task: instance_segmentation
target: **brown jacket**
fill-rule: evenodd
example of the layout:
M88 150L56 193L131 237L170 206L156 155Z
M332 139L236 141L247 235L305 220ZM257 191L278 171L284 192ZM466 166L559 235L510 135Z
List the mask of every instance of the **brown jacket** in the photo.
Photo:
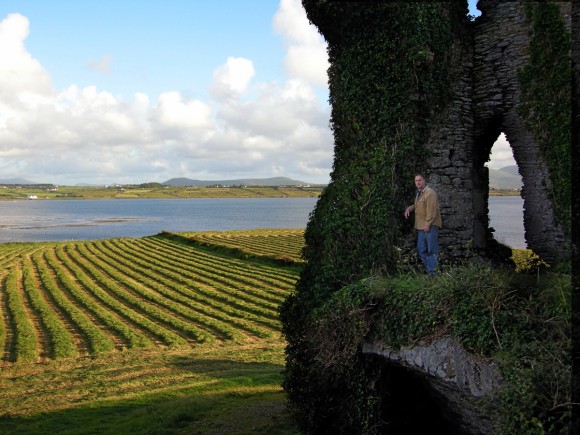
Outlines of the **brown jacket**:
M410 211L415 211L415 229L422 230L428 225L429 226L434 225L440 228L442 227L442 221L439 206L437 193L431 188L426 186L419 197L415 199L415 203L410 207Z

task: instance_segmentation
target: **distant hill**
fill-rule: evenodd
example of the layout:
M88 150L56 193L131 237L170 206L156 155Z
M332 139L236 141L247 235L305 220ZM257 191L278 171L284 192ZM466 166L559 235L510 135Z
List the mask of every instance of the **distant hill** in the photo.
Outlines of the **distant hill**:
M501 189L516 189L521 188L523 184L520 176L517 171L517 166L508 166L499 170L489 169L489 186ZM515 175L514 172L514 167L515 169Z
M232 186L236 185L259 186L273 186L296 185L311 185L313 184L285 177L272 177L274 178L252 179L218 180L194 180L187 178L174 178L160 184L171 186L204 186L225 185Z
M500 171L508 173L519 177L520 176L518 167L517 165L513 165L511 166L507 166L500 169Z
M22 178L8 178L6 179L0 179L0 184L21 185L27 185L42 184Z

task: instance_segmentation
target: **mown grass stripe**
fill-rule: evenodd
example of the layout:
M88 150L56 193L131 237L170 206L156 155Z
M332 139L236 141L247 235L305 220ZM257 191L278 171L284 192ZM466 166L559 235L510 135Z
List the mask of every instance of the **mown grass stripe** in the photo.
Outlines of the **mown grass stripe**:
M141 261L135 258L133 254L127 257L122 257L123 250L116 250L110 246L105 246L106 242L99 241L93 246L97 247L104 257L114 257L118 264L124 264L136 272L135 277L141 280L151 280L149 285L160 291L164 287L169 290L174 290L198 302L206 305L206 309L209 315L216 315L211 312L212 309L227 315L225 319L228 323L232 324L258 337L269 337L272 335L271 328L276 330L277 325L267 329L253 323L254 316L244 311L231 307L220 300L207 296L208 292L212 295L213 289L206 287L201 287L196 283L189 283L187 284L177 283L168 278L150 263Z
M29 256L37 250L39 249L43 249L43 245L40 243L0 243L0 269L4 268L7 269L16 261L19 261Z
M38 340L34 326L25 307L21 285L21 280L22 276L21 269L21 265L15 263L14 267L8 272L5 283L6 287L7 305L14 327L14 336L15 340L14 353L14 360L18 362L25 361L36 361L38 357Z
M141 258L145 258L160 259L165 258L165 269L169 272L177 274L186 279L194 280L202 278L212 281L212 286L225 292L231 300L232 295L236 300L244 300L244 308L264 315L264 310L271 310L271 317L276 317L278 304L264 301L263 298L255 297L256 289L230 278L234 276L228 269L219 271L221 273L213 273L214 268L209 268L201 263L188 263L192 268L183 267L183 263L169 259L164 255L160 255L154 250L144 250L142 245L132 245L134 255L140 255Z
M4 360L7 361L11 360L12 349L14 345L13 341L13 337L11 316L8 307L6 290L7 286L7 271L3 271L0 275L0 353L0 361Z
M67 313L70 319L87 338L91 352L97 354L109 352L115 349L115 345L109 335L107 334L92 321L84 311L77 307L61 289L65 289L70 292L72 286L74 292L74 286L70 280L62 272L62 267L55 259L53 250L51 249L43 252L41 256L35 256L38 270L46 290L50 293L53 299L62 310Z
M162 327L132 308L123 304L122 300L112 297L99 285L93 281L94 277L86 274L71 257L65 253L63 247L56 250L56 255L61 263L75 278L84 291L73 291L77 300L93 313L110 328L122 336L129 347L149 347L153 345L152 341L140 333L135 332L127 323L127 319L151 332L170 346L184 346L187 342L177 334ZM109 282L109 289L115 283ZM91 267L85 263L84 267Z
M82 277L84 284L90 289L91 293L105 303L111 308L115 307L120 310L132 320L150 328L151 331L163 335L164 339L171 337L171 341L168 345L185 345L187 342L182 339L178 339L179 335L172 333L172 337L168 334L169 330L162 331L157 322L167 325L184 334L191 339L200 342L210 341L214 338L206 332L188 322L186 322L160 309L158 305L148 303L140 297L136 297L130 294L127 289L122 287L118 284L111 277L107 277L88 262L84 262L82 266L90 275L95 281L100 283L102 287L85 279L87 275L79 268L78 264L73 265L73 259L68 255L66 260L64 256L60 259L68 265L75 273L77 277ZM129 307L134 307L156 320L156 322L151 321ZM115 295L114 299L104 291L104 287ZM128 306L123 305L124 309L120 308L123 304L122 300L130 305Z
M76 279L78 288L83 292L75 292L74 297L94 314L109 328L117 333L121 336L128 347L148 347L153 346L154 342L144 335L133 330L133 328L127 325L125 320L126 318L133 319L135 316L131 310L123 305L116 299L109 298L108 295L103 296L101 289L87 276L78 268L73 259L66 255L62 246L56 250L56 256L63 266L67 268L70 274Z
M275 247L272 243L271 236L267 237L256 237L251 239L235 238L229 238L217 239L216 237L198 236L197 238L200 240L222 246L233 247L247 253L260 256L270 257L277 259L287 258L299 262L300 252L304 243L298 244L290 237L286 236L285 239L284 247Z
M156 271L160 274L181 284L195 286L204 278L214 290L211 296L222 302L227 304L244 313L243 317L272 328L279 329L279 322L277 317L277 313L271 310L261 309L247 303L245 300L230 296L235 290L219 284L224 279L220 276L216 277L210 277L209 273L203 272L197 268L194 274L169 266L167 260L164 260L163 267L156 266L152 260L152 256L140 253L138 249L134 249L131 254L132 261L135 263L139 262ZM114 239L103 242L107 244L113 245L119 243L119 239ZM116 252L122 255L124 251L122 248L116 247Z
M229 265L234 268L242 274L246 274L249 269L258 276L270 277L274 277L278 281L284 282L290 286L294 285L296 275L299 273L299 269L295 266L268 265L261 263L259 259L254 259L250 258L246 259L233 258L227 254L216 252L214 247L220 245L211 244L209 245L199 244L189 239L174 239L176 238L163 233L155 236L134 240L139 243L145 243L149 241L154 241L155 243L164 244L168 247L179 245L187 247L195 258L201 261L202 259L219 267L221 266L220 261L225 258Z
M39 315L40 320L49 337L51 348L49 351L52 358L57 358L72 357L77 355L77 348L71 335L62 322L39 292L32 265L27 261L23 268L23 276L24 290L27 294L31 305Z
M182 296L177 292L158 285L153 282L143 282L135 278L135 270L124 266L117 262L107 262L110 258L100 258L92 253L86 246L80 247L76 246L80 255L86 258L91 264L96 265L104 272L106 272L111 278L123 283L124 286L134 292L141 297L164 306L168 309L199 325L220 339L239 339L243 337L239 332L221 319L215 317L215 313L205 307Z
M42 264L39 265L39 261L43 262L43 253L35 252L31 258L30 262L34 274L37 278L38 290L42 295L42 297L50 307L50 308L60 320L69 334L73 339L76 350L78 356L85 356L89 354L90 344L88 338L83 330L79 329L78 325L72 321L70 314L61 307L49 289L51 283L46 283L46 273L41 273Z
M271 230L251 230L251 232L243 230L234 231L216 232L183 233L192 240L210 245L223 246L240 250L242 252L260 257L268 257L276 259L287 259L298 262L302 262L301 253L304 243L304 230L278 229Z
M175 258L187 264L196 265L203 265L203 267L209 267L217 272L222 272L231 276L233 280L238 280L245 285L249 285L255 288L261 288L269 290L268 297L278 304L284 299L288 291L294 288L298 274L297 270L292 271L294 275L285 275L282 267L274 268L253 263L248 261L242 262L237 262L230 259L225 259L215 254L206 252L202 249L190 249L180 252L176 249L176 245L165 239L152 237L138 240L138 245L147 247L158 252L165 252L175 256ZM275 292L278 289L280 293Z
M270 298L271 287L251 285L245 280L239 279L235 279L234 271L226 267L219 270L208 266L202 262L197 262L191 261L183 263L179 260L166 260L170 270L179 273L181 270L181 275L190 279L194 279L201 276L211 280L217 283L221 286L227 286L230 295L245 301L249 305L251 305L276 312L281 301ZM148 248L142 249L143 245L136 247L146 255L153 258L157 258L166 253L159 249ZM215 269L217 273L213 273Z

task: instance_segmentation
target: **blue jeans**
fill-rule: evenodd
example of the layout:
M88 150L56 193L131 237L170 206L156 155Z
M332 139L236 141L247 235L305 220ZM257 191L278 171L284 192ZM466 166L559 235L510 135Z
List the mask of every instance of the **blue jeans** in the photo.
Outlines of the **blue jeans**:
M436 275L438 263L439 247L438 241L439 227L435 226L431 226L429 232L425 232L422 230L418 230L417 248L418 254L426 270L429 275Z

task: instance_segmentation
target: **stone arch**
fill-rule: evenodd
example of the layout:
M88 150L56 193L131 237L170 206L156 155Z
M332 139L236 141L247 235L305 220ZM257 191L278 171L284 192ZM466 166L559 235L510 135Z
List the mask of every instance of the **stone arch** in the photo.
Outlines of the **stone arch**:
M489 230L488 195L489 175L485 165L495 138L503 131L511 147L523 181L522 195L524 202L524 220L525 238L529 247L548 261L554 261L567 254L566 250L567 240L561 227L555 223L552 204L545 188L551 184L547 166L542 159L538 144L518 113L520 93L518 73L528 61L529 39L529 23L525 15L524 2L506 2L489 0L478 3L483 15L477 20L475 27L473 81L474 128L473 137L473 166L474 242L477 247L489 248L493 241Z
M495 390L504 382L494 362L468 353L456 340L446 337L424 346L419 345L409 348L392 349L377 342L365 342L362 348L363 354L368 358L373 358L381 369L375 387L382 394L382 390L388 391L389 397L384 398L386 406L381 407L385 419L400 419L392 424L397 429L392 433L449 433L481 435L493 432L493 423L490 417L495 396ZM421 422L405 421L405 406L412 407L409 411L415 415L433 418L433 428L420 427Z
M482 214L487 213L488 219L483 223L489 225L489 231L495 240L511 248L523 248L528 246L525 243L525 231L523 225L523 200L521 197L521 176L517 162L514 161L517 172L513 174L515 179L519 179L520 182L513 185L515 190L518 185L520 191L511 193L515 197L509 198L510 206L516 204L517 215L505 215L505 209L494 209L494 207L498 207L504 200L499 198L493 199L493 190L498 187L502 190L508 187L494 185L491 165L484 164L489 174L489 183L488 210L482 210ZM484 158L487 151L489 163L494 160L491 156L503 145L507 144L509 151L512 155L513 161L513 149L503 130L492 144L489 152L487 146L479 148ZM519 220L519 224L515 222L503 222L507 216L511 219ZM498 227L503 227L509 230L507 234L503 231ZM485 190L486 184L482 182L481 190ZM524 246L516 241L524 241ZM484 143L488 145L490 141L486 140ZM476 159L480 160L479 155Z
M448 434L461 433L461 426L451 417L446 399L432 387L424 376L404 366L387 362L379 357L375 357L374 363L381 368L380 375L377 381L376 387L381 395L381 416L386 425L385 432L397 434L412 433L443 433Z

